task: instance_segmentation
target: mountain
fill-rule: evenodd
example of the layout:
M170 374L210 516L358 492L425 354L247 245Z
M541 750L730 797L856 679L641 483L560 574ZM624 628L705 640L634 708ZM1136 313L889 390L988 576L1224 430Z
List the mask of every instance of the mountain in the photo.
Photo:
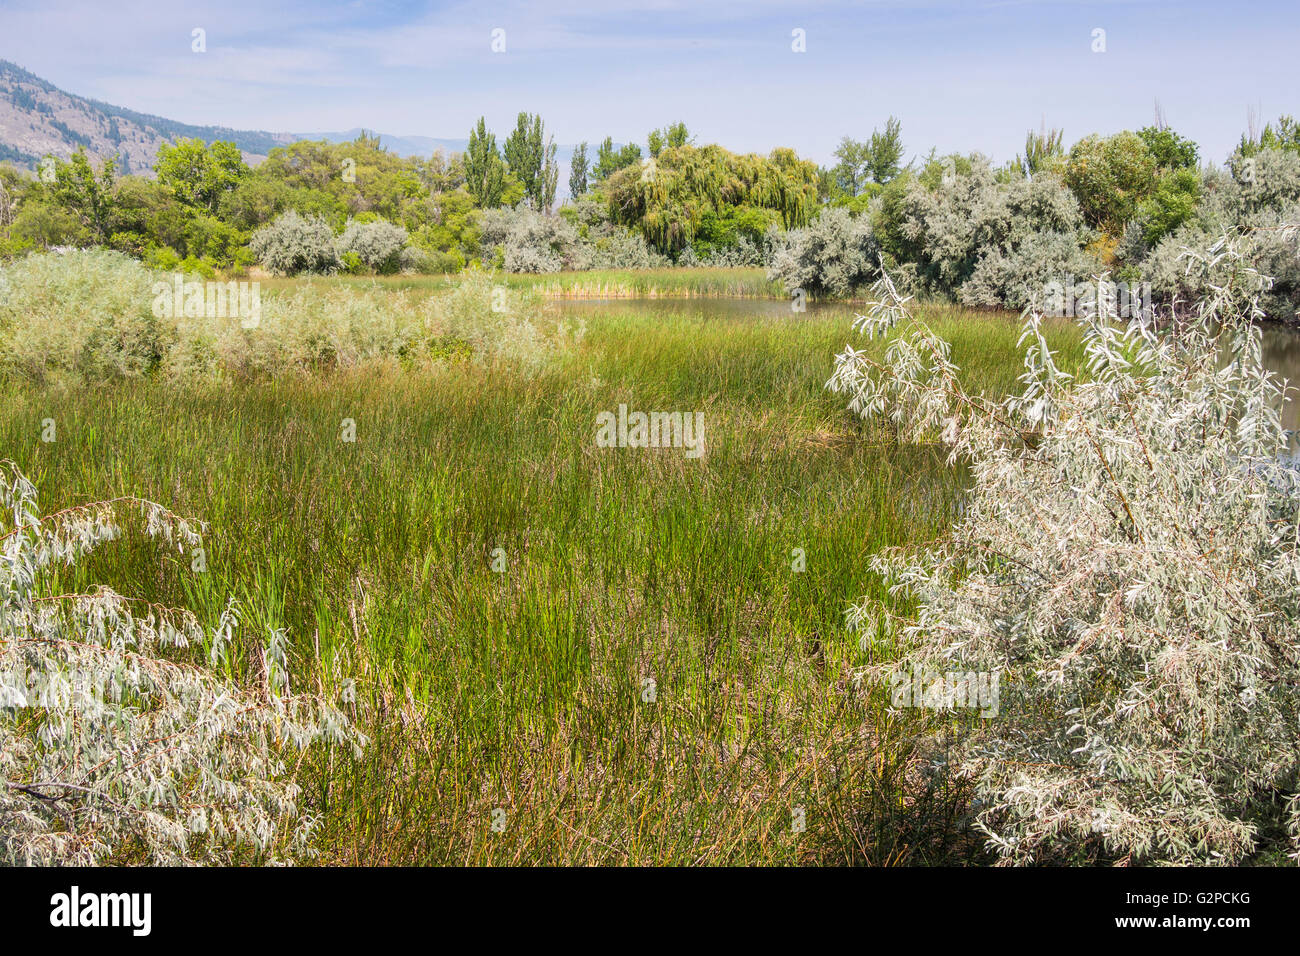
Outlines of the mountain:
M304 139L344 142L353 140L364 130L357 128L341 132L277 133L188 124L123 108L66 92L9 61L0 60L0 162L6 161L33 171L43 156L52 155L66 159L82 146L96 159L117 158L119 172L150 175L160 144L182 137L199 139L207 143L222 140L235 142L251 165L261 162L272 148ZM465 151L469 140L380 134L381 145L398 155L428 158L438 149L448 153ZM557 144L558 199L567 196L569 166L574 146ZM589 152L594 161L594 146Z
M68 93L11 62L0 59L0 159L32 170L45 154L67 159L80 146L97 158L117 157L119 171L138 173L150 171L160 144L181 137L199 138L208 143L218 140L234 141L248 160L255 164L265 157L271 148L291 142L296 138L290 134L228 129L223 127L192 125L142 113Z

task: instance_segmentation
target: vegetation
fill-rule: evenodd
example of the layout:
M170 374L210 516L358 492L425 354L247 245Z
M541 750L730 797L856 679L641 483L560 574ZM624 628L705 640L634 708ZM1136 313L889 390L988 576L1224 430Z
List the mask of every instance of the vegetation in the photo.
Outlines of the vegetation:
M962 734L950 756L977 788L979 827L1004 861L1239 863L1267 836L1300 858L1300 762L1295 727L1300 704L1295 622L1300 613L1294 584L1300 565L1300 475L1283 459L1289 445L1277 414L1284 387L1263 365L1258 317L1260 285L1240 245L1227 239L1216 256L1191 255L1189 270L1205 273L1214 295L1198 301L1192 321L1161 335L1142 317L1124 321L1106 304L1080 321L1090 377L1082 381L1059 366L1036 313L1027 312L1022 339L1027 342L1021 391L1001 403L966 393L943 339L922 323L895 340L882 361L847 348L830 383L863 416L888 415L906 441L938 437L972 468L970 494L951 534L917 554L881 553L872 562L896 595L916 599L916 615L904 621L872 600L855 607L850 620L890 656L901 643L909 653L883 667L909 683L913 672L985 674L1001 689L995 715ZM870 334L886 332L907 309L886 277L881 298L858 324Z
M194 569L203 570L202 530L155 503L126 496L41 514L35 488L9 461L0 462L0 539L5 543L0 572L0 725L6 743L0 754L0 817L5 823L0 859L11 865L274 862L311 855L315 815L305 811L289 762L314 744L346 748L359 759L365 742L340 709L316 696L291 691L285 632L273 629L255 648L260 680L242 687L230 678L231 660L240 624L238 608L230 603L209 631L188 611L132 600L107 587L71 594L57 587L69 574L62 567L120 537L123 512L134 512L147 535L178 551ZM351 696L351 681L343 680L345 700Z
M860 297L886 267L904 289L923 297L1017 310L1046 296L1049 288L1089 281L1103 269L1148 292L1152 301L1177 312L1202 294L1177 267L1181 249L1203 252L1228 229L1259 237L1291 216L1300 194L1300 153L1290 116L1244 137L1224 169L1202 167L1198 146L1162 123L1109 136L1085 136L1068 149L1060 129L1028 132L1024 152L1000 168L981 155L935 155L906 163L901 123L893 117L863 140L844 137L832 168L820 168L782 147L765 156L736 154L717 144L702 145L681 121L650 131L645 147L604 140L591 158L584 142L573 152L568 199L555 211L559 175L556 146L540 115L521 113L501 145L482 117L472 129L466 154L413 159L391 155L366 133L349 143L299 142L273 149L265 162L251 170L231 143L180 140L159 152L156 180L119 175L110 162L95 168L83 153L53 164L48 183L0 166L0 259L64 246L113 248L164 271L241 275L255 265L278 276L344 270L354 274L453 273L475 263L520 274L682 267L765 268L790 296ZM1257 245L1256 268L1277 280L1260 302L1266 316L1290 322L1300 308L1294 248L1275 238Z
M26 375L6 381L0 443L36 481L41 511L91 496L143 495L206 522L204 574L127 539L99 549L88 562L44 571L41 595L106 586L160 605L189 607L209 629L234 596L248 634L282 633L290 684L338 701L351 677L356 700L346 711L370 742L360 758L310 747L297 769L298 805L313 818L322 861L366 863L557 863L922 862L978 858L979 848L961 824L962 787L925 778L914 740L928 725L923 716L899 717L852 679L865 656L841 625L846 594L877 591L858 563L864 548L925 541L945 527L963 480L932 448L894 445L885 431L853 427L808 368L842 343L843 314L720 323L698 313L542 312L535 301L521 314L587 331L565 347L541 352L530 343L485 362L448 348L443 359L400 367L384 357L225 376L148 374L112 380L93 390ZM648 409L704 409L708 453L698 462L663 452L596 451L591 436L596 413L624 402ZM957 359L990 387L1011 388L1016 378L1014 326L944 309L930 318L954 340ZM287 281L266 296L262 328L277 314L311 328L334 329L343 319L336 293L359 322L377 303L341 297L360 280ZM233 641L226 675L241 687L261 686L256 645ZM477 304L455 338L467 343L493 320L491 285L462 291ZM383 291L422 315L446 290ZM56 422L55 441L43 442L38 424ZM806 811L807 831L792 827L796 807Z

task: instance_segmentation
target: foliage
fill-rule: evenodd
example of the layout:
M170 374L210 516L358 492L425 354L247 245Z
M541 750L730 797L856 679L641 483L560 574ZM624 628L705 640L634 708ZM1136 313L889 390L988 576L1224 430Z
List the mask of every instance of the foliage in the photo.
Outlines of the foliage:
M1170 128L1149 126L1138 131L1138 135L1147 147L1155 161L1157 169L1163 172L1173 172L1183 170L1195 170L1198 165L1198 148L1195 142L1181 136Z
M153 502L130 498L79 505L49 515L39 512L35 487L7 460L0 465L0 671L0 818L5 822L0 861L30 865L94 865L113 860L155 864L275 862L308 853L316 818L301 807L302 794L286 763L292 754L320 742L352 748L358 756L364 741L341 711L317 697L291 692L284 632L273 630L260 650L261 680L257 689L241 687L225 675L239 617L233 604L209 630L190 612L131 601L106 587L71 595L48 586L57 569L99 549L123 533L120 512L136 512L149 535L188 557L202 548L201 528ZM207 667L192 663L201 654Z
M1139 207L1135 220L1141 224L1143 241L1150 246L1155 245L1163 238L1191 219L1201 198L1201 177L1194 169L1184 168L1161 177L1152 196Z
M211 213L215 213L221 201L250 171L236 146L230 142L215 142L208 146L198 139L181 139L174 144L162 143L154 167L159 182L172 190L177 199L183 203L204 208Z
M480 117L477 125L471 132L465 158L466 181L468 190L482 209L492 209L500 204L505 184L505 166L497 149L495 136L486 130L485 118Z
M493 257L499 255L501 263L507 272L522 273L548 273L574 267L578 253L578 233L568 221L561 217L539 213L527 208L494 210L484 214L482 225L482 244L489 266L494 261Z
M1300 124L1292 116L1284 115L1279 120L1276 128L1270 123L1266 124L1263 130L1257 135L1243 134L1237 153L1245 157L1252 157L1265 150L1280 150L1300 153Z
M554 204L558 173L555 157L556 148L552 140L546 137L543 121L540 116L522 112L518 115L516 127L504 143L503 154L508 169L522 187L524 197L533 211L548 212Z
M1125 224L1132 219L1140 204L1150 196L1156 185L1157 161L1141 135L1126 131L1104 138L1093 134L1081 140L1071 149L1065 170L1065 180L1077 198L1088 224L1116 237L1122 234Z
M333 233L326 221L320 218L305 218L291 210L271 223L256 231L250 240L250 248L267 270L276 275L298 275L303 273L330 274L338 268L338 262Z
M1285 822L1300 853L1300 752L1296 744L1300 658L1295 629L1300 553L1300 474L1278 459L1288 446L1277 412L1282 386L1262 365L1258 311L1259 277L1233 238L1224 237L1207 257L1192 253L1188 268L1205 273L1210 295L1199 301L1189 322L1159 336L1148 321L1118 322L1112 305L1082 319L1090 377L1077 382L1059 366L1037 314L1027 311L1022 340L1027 344L1022 392L998 404L964 388L947 343L921 322L909 323L878 360L849 346L838 358L830 384L863 416L888 415L906 442L939 436L969 466L973 485L949 536L913 555L888 551L872 562L895 596L915 599L916 615L906 621L865 600L850 612L850 623L870 635L893 634L906 650L900 662L873 666L869 672L895 679L944 671L998 676L997 715L965 722L953 756L954 767L979 788L978 825L1004 862L1097 859L1176 863L1238 863L1256 847L1261 827ZM874 335L908 317L903 300L882 279L881 298L856 325Z
M399 270L401 262L401 254L406 245L408 236L406 229L381 219L366 222L352 221L336 241L336 250L341 258L347 255L355 255L360 264L370 271L380 274L389 274Z
M786 233L773 250L768 278L780 280L790 295L800 290L811 296L846 296L874 280L878 274L879 247L868 219L852 216L843 209L828 209L806 227Z
M1133 271L1149 281L1156 299L1180 311L1211 292L1205 273L1187 269L1185 251L1189 248L1206 257L1226 231L1239 236L1239 253L1250 258L1259 272L1272 277L1275 281L1261 292L1260 305L1267 317L1292 322L1300 308L1300 245L1282 226L1294 219L1300 206L1300 152L1266 148L1249 157L1235 155L1230 163L1231 173L1208 170L1201 175L1200 200L1192 214L1152 246L1135 236L1125 244L1125 255Z
M157 367L169 344L169 331L151 312L153 274L139 263L122 254L106 250L86 250L66 253L33 255L0 267L0 368L36 379L73 379L95 384L114 379L138 377Z
M913 264L917 289L932 295L959 297L970 304L1024 307L1027 295L1051 281L1062 281L1068 274L1083 275L1096 264L1081 252L1087 233L1077 201L1058 176L1045 172L1031 179L1000 179L985 157L976 155L959 162L954 157L930 160L920 174L883 200L876 221L882 247L897 261ZM1032 257L1039 253L1049 257L1036 267Z
M1019 175L1031 177L1045 171L1059 172L1063 164L1064 151L1063 142L1063 131L1059 129L1044 129L1037 132L1031 130L1027 132L1024 153L1016 157L1011 164L1011 168Z
M598 147L596 161L591 174L591 179L598 183L603 182L621 169L640 164L642 154L639 146L635 144L626 144L616 150L611 137L607 137Z
M726 208L770 210L779 215L783 228L795 228L805 224L814 214L817 191L817 169L813 163L799 159L791 150L776 149L767 158L753 154L738 155L714 145L699 148L689 145L665 149L652 165L629 167L613 175L605 185L612 221L639 229L658 251L669 254L695 242L708 213L721 214Z
M582 196L588 189L588 169L587 143L584 141L575 148L570 161L569 193L572 198L576 199Z

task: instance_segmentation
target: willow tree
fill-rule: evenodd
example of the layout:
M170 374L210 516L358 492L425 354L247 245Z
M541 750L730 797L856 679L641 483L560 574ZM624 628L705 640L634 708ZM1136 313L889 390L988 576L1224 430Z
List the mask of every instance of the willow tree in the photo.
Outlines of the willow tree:
M664 149L650 162L628 167L611 176L605 187L612 219L642 231L647 240L662 252L675 252L694 242L707 215L732 215L747 207L775 212L786 229L806 225L816 207L818 171L814 163L799 159L791 149L777 149L769 156L733 153L717 145L698 147L685 144Z

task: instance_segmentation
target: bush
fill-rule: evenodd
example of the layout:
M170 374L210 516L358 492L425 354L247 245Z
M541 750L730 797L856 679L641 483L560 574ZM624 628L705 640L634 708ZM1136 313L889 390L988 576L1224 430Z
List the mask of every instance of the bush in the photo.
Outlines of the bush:
M1279 418L1280 382L1264 368L1256 311L1260 286L1238 239L1223 237L1212 256L1191 255L1190 268L1211 293L1200 300L1188 321L1161 336L1140 320L1119 324L1112 309L1082 320L1089 380L1076 382L1058 367L1035 314L1026 315L1025 391L998 404L962 388L947 345L922 323L910 323L878 362L849 347L838 359L830 387L853 397L849 408L865 416L888 414L904 441L939 438L969 465L972 482L964 510L948 536L918 556L887 552L872 563L896 595L915 599L916 617L902 621L867 600L849 613L867 647L902 642L903 658L869 669L906 692L916 674L931 691L914 705L985 707L984 719L968 720L952 754L955 768L978 787L978 825L1005 863L1053 860L1236 864L1260 847L1261 834L1290 832L1291 848L1300 855L1300 754L1295 742L1300 707L1300 590L1300 473L1280 459L1289 444ZM909 316L886 284L860 327L877 334ZM971 702L971 677L995 694ZM930 674L965 675L937 683Z
M1157 301L1180 310L1211 292L1204 272L1188 271L1186 252L1190 249L1203 256L1211 254L1225 232L1239 237L1239 250L1260 273L1274 278L1271 288L1262 291L1259 305L1267 318L1293 322L1300 307L1300 283L1297 241L1281 226L1294 221L1300 201L1300 154L1280 149L1262 149L1249 158L1237 154L1229 161L1229 172L1208 171L1201 176L1200 191L1202 199L1188 219L1153 246L1127 239L1123 247L1128 271L1146 278Z
M174 339L174 328L169 321L156 318L152 311L154 274L140 263L119 253L103 249L34 255L0 266L0 368L36 378L69 378L94 384L116 378L140 376L156 367Z
M408 239L407 230L401 226L382 220L361 223L354 220L349 222L343 233L337 240L335 246L341 260L346 262L348 256L355 256L361 267L377 274L393 274L402 267L402 255Z
M257 258L267 270L276 275L292 276L302 274L330 274L338 270L339 264L332 230L325 220L318 217L304 218L291 209L271 223L259 229L251 236L250 247Z
M1043 303L1049 283L1058 283L1062 287L1086 281L1101 270L1096 258L1079 248L1077 232L1033 232L1023 237L1019 242L990 245L980 257L971 276L960 287L959 300L966 305L1023 309L1033 301Z
M1023 308L1028 290L1036 291L1068 274L1083 275L1097 264L1081 250L1090 237L1076 200L1057 175L1043 172L1031 179L1017 178L1000 181L985 157L975 156L936 172L928 167L890 205L891 228L899 233L906 253L914 257L920 291L933 296L956 298L968 303ZM1046 255L1048 259L1035 269L1034 255ZM970 290L964 290L965 283L974 280Z
M551 273L575 267L580 255L577 230L565 219L521 207L517 209L497 209L483 213L481 238L485 265L495 265L497 255L505 271L513 273Z
M249 689L223 677L239 616L231 605L212 630L205 630L191 613L133 602L107 588L70 595L57 583L62 567L119 536L121 512L136 512L148 535L188 555L201 545L200 529L148 500L118 499L41 515L34 486L9 462L0 462L0 536L7 542L0 568L0 816L5 821L0 862L11 865L95 865L111 861L161 865L280 861L308 855L315 819L300 806L300 791L287 770L291 756L316 743L350 746L359 758L364 741L340 711L320 698L293 693L289 687L286 634L272 631L260 650L265 666L259 688Z
M617 226L609 226L602 229L593 229L590 238L582 242L573 267L583 269L647 269L669 264L669 260L651 247L640 233L636 233Z
M826 210L808 226L787 232L774 246L767 278L780 281L792 295L798 288L811 295L847 296L876 277L879 249L869 220L864 217L855 218L844 209L832 208Z

